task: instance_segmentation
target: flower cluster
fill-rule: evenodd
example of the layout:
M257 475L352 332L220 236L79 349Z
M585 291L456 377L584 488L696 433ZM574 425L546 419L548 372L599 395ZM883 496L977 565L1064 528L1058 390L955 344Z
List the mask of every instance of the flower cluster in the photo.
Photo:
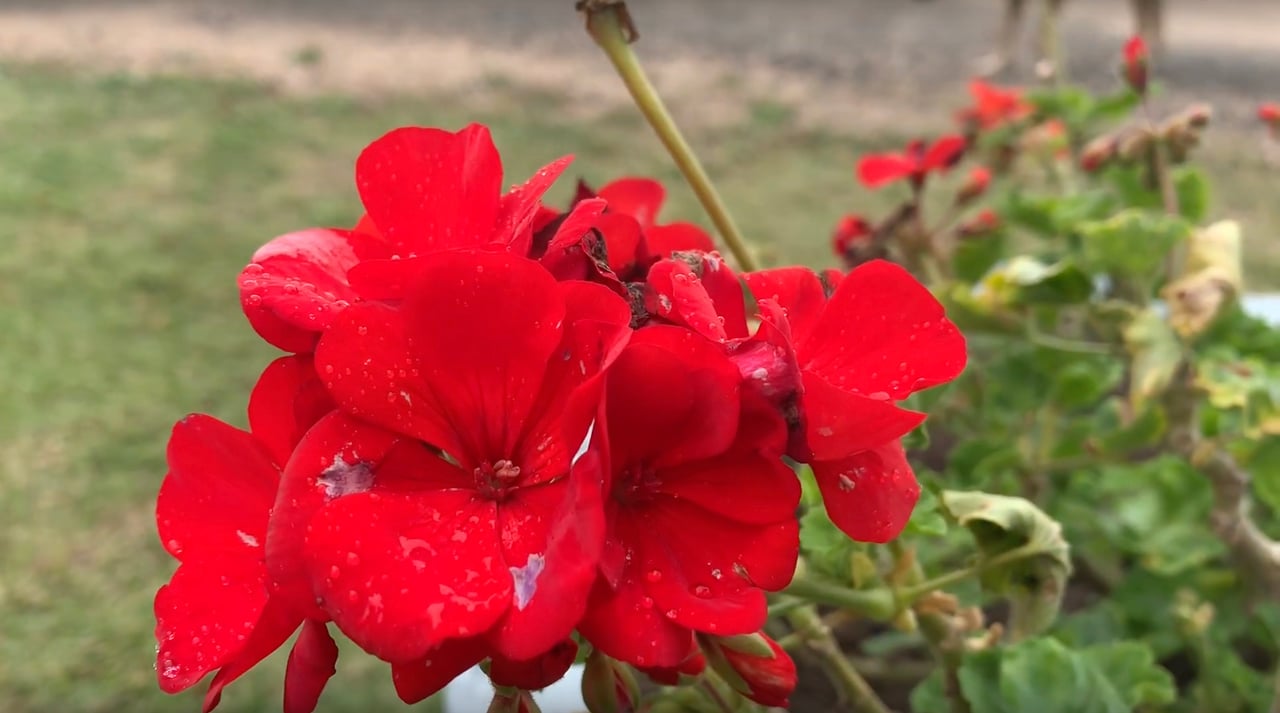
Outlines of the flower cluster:
M544 206L543 195L570 163L561 158L504 193L501 159L486 128L475 125L456 131L398 128L369 145L356 162L356 182L366 213L353 229L311 229L276 237L257 251L238 279L243 310L260 337L287 353L266 367L249 397L247 432L205 415L186 416L173 430L156 514L161 541L180 566L156 597L159 683L169 693L186 689L214 671L204 709L217 705L222 689L299 631L288 660L283 707L290 713L311 711L336 666L335 629L389 665L395 689L405 702L421 701L481 661L502 695L517 701L563 676L585 641L605 679L586 698L627 694L623 663L667 684L700 675L709 663L741 694L769 705L785 703L796 673L784 651L759 632L766 620L766 594L788 586L797 561L800 480L784 458L810 465L833 522L855 540L883 542L899 534L920 492L899 441L924 417L897 404L913 392L951 380L965 365L964 341L928 291L897 265L873 260L846 274L794 267L738 274L714 251L709 235L691 224L657 222L665 192L655 180L631 178L579 191L566 211Z

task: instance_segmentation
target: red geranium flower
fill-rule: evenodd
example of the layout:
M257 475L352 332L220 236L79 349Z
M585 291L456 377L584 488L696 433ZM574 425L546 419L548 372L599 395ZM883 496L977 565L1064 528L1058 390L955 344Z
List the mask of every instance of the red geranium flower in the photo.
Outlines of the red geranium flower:
M666 197L665 187L656 180L638 177L626 177L612 181L594 192L586 183L579 182L578 201L597 197L606 200L606 211L595 223L606 239L609 267L624 281L641 280L648 267L656 260L670 256L673 252L689 250L714 251L714 241L704 230L689 222L658 224L657 218Z
M1015 89L998 87L976 78L968 85L975 104L957 113L957 119L962 126L971 131L993 129L1005 124L1021 120L1031 115L1034 110L1033 105L1023 99L1022 93Z
M757 631L767 618L765 592L785 588L793 575L799 543L795 513L801 492L797 478L780 460L786 439L784 422L767 404L743 409L738 371L718 346L685 329L663 325L640 329L609 372L606 398L611 485L607 508L608 533L599 581L579 631L607 655L639 666L676 666L691 654L694 632L738 634Z
M1258 110L1258 118L1270 128L1273 136L1280 137L1280 104L1274 103L1263 103Z
M1145 94L1147 90L1149 55L1145 41L1141 36L1135 35L1126 42L1123 49L1124 65L1124 76L1126 81L1133 90L1139 94Z
M206 695L203 709L207 712L218 705L222 689L283 644L304 623L305 613L272 594L265 555L269 518L280 480L280 468L303 431L332 406L316 379L308 357L282 357L263 372L250 400L249 417L255 433L244 432L209 416L192 414L175 425L168 447L169 470L157 499L157 521L160 537L167 551L182 563L169 582L156 593L157 674L161 688L171 694L190 687L211 671L218 670ZM333 670L338 651L321 617L307 619L291 653L286 673L284 707L285 713L310 713Z
M779 357L794 349L794 368L783 357L756 367L762 382L787 381L788 368L798 369L798 385L794 392L796 417L789 456L811 464L831 520L854 540L880 542L894 538L906 523L920 491L898 439L919 425L924 415L899 408L894 402L916 391L947 382L959 374L965 364L965 341L933 296L902 267L883 261L871 261L848 272L827 300L818 276L806 268L785 268L746 274L748 286L762 306L762 319L771 326L765 336ZM766 312L767 303L777 303L783 310Z
M317 370L343 410L424 445L403 451L397 464L384 464L363 490L326 501L306 526L304 556L316 594L339 627L367 651L408 667L445 642L482 636L494 654L521 661L541 655L566 638L582 614L597 564L603 524L599 474L588 457L580 460L598 403L599 377L626 341L629 307L606 287L580 282L558 282L537 263L508 254L456 251L422 256L418 275L398 306L369 302L351 306L323 334L316 351ZM337 448L315 459L357 469Z
M966 147L966 140L957 134L940 137L930 146L919 140L910 142L901 154L875 154L864 156L859 163L857 170L859 180L867 187L873 189L900 180L909 180L915 189L921 187L929 173L946 171L958 162Z
M407 267L387 263L445 249L474 248L528 254L541 197L572 159L562 158L539 170L528 182L502 194L502 162L486 127L473 124L456 133L438 129L409 127L393 130L366 147L356 162L356 182L367 213L354 230L312 229L280 236L257 251L239 279L243 308L254 329L267 341L287 352L311 352L319 335L350 303L373 296L361 289L361 284L377 289L389 273L398 277Z

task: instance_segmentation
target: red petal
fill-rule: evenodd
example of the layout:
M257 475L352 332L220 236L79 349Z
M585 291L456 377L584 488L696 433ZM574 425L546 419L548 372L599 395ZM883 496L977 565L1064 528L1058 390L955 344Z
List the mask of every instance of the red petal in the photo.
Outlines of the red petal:
M208 713L220 703L222 690L279 648L298 628L303 618L273 597L268 600L266 605L239 653L218 670L203 700L203 713Z
M561 679L574 662L578 651L578 646L571 638L558 643L549 651L535 658L527 660L515 660L496 655L492 658L489 674L491 681L498 686L508 686L526 690L541 690Z
M595 647L611 657L638 666L674 667L686 659L694 649L694 634L688 629L674 624L655 608L654 601L644 590L640 582L639 568L632 566L615 591L602 579L597 581L590 605L578 628L579 633Z
M304 538L314 515L329 500L369 490L378 474L383 474L382 464L400 441L396 435L335 412L319 421L302 439L284 472L273 509L266 538L266 565L271 577L273 598L285 601L298 612L312 618L325 618L324 613L316 606L310 578L303 562Z
M470 470L481 460L495 460L513 453L533 406L542 377L561 338L564 304L554 279L535 262L505 254L453 252L424 257L424 271L399 310L366 303L350 309L323 337L317 349L317 367L339 404L349 412L440 447Z
M248 408L248 418L252 433L269 451L274 462L280 467L284 466L304 433L325 414L334 409L335 405L316 374L311 355L294 355L279 358L268 365L261 375L250 396Z
M542 654L558 640L570 634L584 613L602 551L605 529L602 495L602 468L595 453L586 453L575 466L568 482L521 489L516 497L500 506L499 513L504 558L513 578L513 605L494 634L494 647L500 654L515 659L527 659Z
M744 394L750 393L784 411L789 411L803 390L795 353L790 323L783 308L771 299L762 299L757 302L760 323L755 335L746 340L736 340L729 345L728 353L743 379Z
M283 713L312 713L327 682L334 674L339 651L325 624L308 619L304 624L288 658L284 687Z
M716 313L715 305L701 281L686 263L672 259L666 259L653 264L648 273L645 306L653 314L676 324L682 325L708 340L722 343L727 337L723 318Z
M855 541L881 543L894 539L905 526L920 495L920 489L900 442L896 440L844 459L832 461L817 461L811 464L829 516L834 524Z
M809 454L800 454L803 462L842 458L903 436L924 422L924 414L902 409L887 399L874 399L836 387L816 374L806 371L804 375L805 392L801 401L801 418L805 426L805 437Z
M794 341L798 344L803 341L822 313L827 301L820 279L812 270L802 267L787 267L744 274L744 279L756 300L771 300L784 309Z
M211 556L196 563L182 564L168 583L160 588L154 600L155 632L158 643L156 670L160 687L168 693L176 693L196 683L207 673L224 665L239 653L267 601L265 569L261 561L254 562L243 558Z
M347 282L347 272L364 257L381 257L376 238L333 229L310 229L280 236L267 243L254 254L252 263L243 270L238 280L243 308L252 326L265 340L286 351L310 352L317 336L357 295Z
M671 326L657 325L637 331L609 373L607 403L610 446L614 473L638 464L654 467L694 461L721 453L731 444L737 429L739 404L737 371L716 345L686 330Z
M916 171L915 163L902 155L895 154L865 155L859 163L857 169L858 178L862 184L868 188L878 188L889 183L909 177Z
M632 177L615 180L605 185L597 192L597 196L608 201L610 212L619 213L632 217L639 223L640 227L646 229L654 224L658 213L665 200L665 189L661 183L653 179Z
M702 270L701 283L713 302L715 311L720 317L727 337L731 339L748 337L745 291L742 281L716 251L701 254Z
M837 387L883 398L901 399L913 392L949 381L961 372L965 363L965 341L956 327L945 318L943 307L922 284L901 267L879 259L857 267L843 279L808 335L797 339L801 368L817 373Z
M167 454L170 471L163 481L157 501L157 521L160 538L166 549L182 562L193 561L205 556L224 558L241 558L246 562L261 562L269 514L279 481L279 472L263 447L252 435L205 415L194 414L175 424L168 446Z
M467 490L411 494L366 492L340 498L326 505L313 519L306 540L305 557L315 591L335 623L360 647L385 660L396 662L417 660L447 639L472 636L490 629L508 608L512 595L512 579L501 557L494 503L473 500Z
M945 171L957 162L966 148L966 140L960 135L948 135L940 138L932 144L923 159L921 168L925 171Z
M685 222L676 222L665 225L654 225L645 229L644 238L648 254L654 258L663 258L670 257L673 251L698 251L711 252L716 250L714 241L708 233L696 225Z
M608 265L614 273L625 278L634 277L634 273L638 267L642 242L642 229L633 217L619 213L605 213L596 218L595 225L604 238Z
M476 665L489 655L487 644L482 636L448 640L422 658L412 662L391 664L393 684L401 700L410 705L420 702L440 691L459 675Z
M500 199L496 231L498 242L509 245L509 250L516 255L528 256L533 236L533 224L541 206L541 198L573 160L573 156L565 156L541 168L525 183L515 187Z
M738 447L723 455L662 469L659 475L660 484L657 491L736 522L763 525L793 518L800 503L801 487L795 473L778 459L758 455L750 450L755 445L740 439ZM733 493L731 498L725 497L725 493Z
M766 604L763 590L777 591L789 584L793 576L799 545L797 520L791 512L784 520L766 525L746 525L719 517L696 506L669 500L648 509L644 531L651 534L641 550L646 589L666 616L676 623L700 631L719 634L749 633L758 630L766 619Z
M422 253L435 250L476 247L493 242L495 223L498 215L502 176L501 160L486 127L473 124L456 133L436 129L409 127L395 129L374 142L362 152L356 163L357 187L369 216L395 250Z

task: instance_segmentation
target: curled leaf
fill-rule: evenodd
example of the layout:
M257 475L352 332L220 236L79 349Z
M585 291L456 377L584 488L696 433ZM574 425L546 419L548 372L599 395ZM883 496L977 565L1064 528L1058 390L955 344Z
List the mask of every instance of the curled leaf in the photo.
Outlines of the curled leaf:
M1187 259L1181 275L1162 289L1162 296L1169 305L1171 326L1184 338L1195 337L1205 330L1241 292L1242 284L1241 229L1236 221L1221 221L1194 233L1189 241Z
M1070 547L1063 536L1061 525L1029 501L1021 498L978 492L943 491L942 504L955 521L970 531L980 552L976 566L981 567L980 581L984 589L1005 596L1011 604L1010 639L1018 640L1046 629L1057 616L1067 580L1071 574ZM1016 549L1020 556L1011 556Z

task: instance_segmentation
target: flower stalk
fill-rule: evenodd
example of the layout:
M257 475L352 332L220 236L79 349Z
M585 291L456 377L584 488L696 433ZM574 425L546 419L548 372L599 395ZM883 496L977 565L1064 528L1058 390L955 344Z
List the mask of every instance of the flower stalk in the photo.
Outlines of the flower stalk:
M637 36L624 2L617 0L580 0L578 9L585 13L588 32L610 60L643 116L653 129L688 183L742 270L748 272L758 270L760 266L699 159L683 135L645 72L631 46Z
M849 702L858 713L892 713L841 649L830 628L820 617L813 606L807 606L791 611L787 616L788 620L818 658L824 670L836 688L842 700Z

